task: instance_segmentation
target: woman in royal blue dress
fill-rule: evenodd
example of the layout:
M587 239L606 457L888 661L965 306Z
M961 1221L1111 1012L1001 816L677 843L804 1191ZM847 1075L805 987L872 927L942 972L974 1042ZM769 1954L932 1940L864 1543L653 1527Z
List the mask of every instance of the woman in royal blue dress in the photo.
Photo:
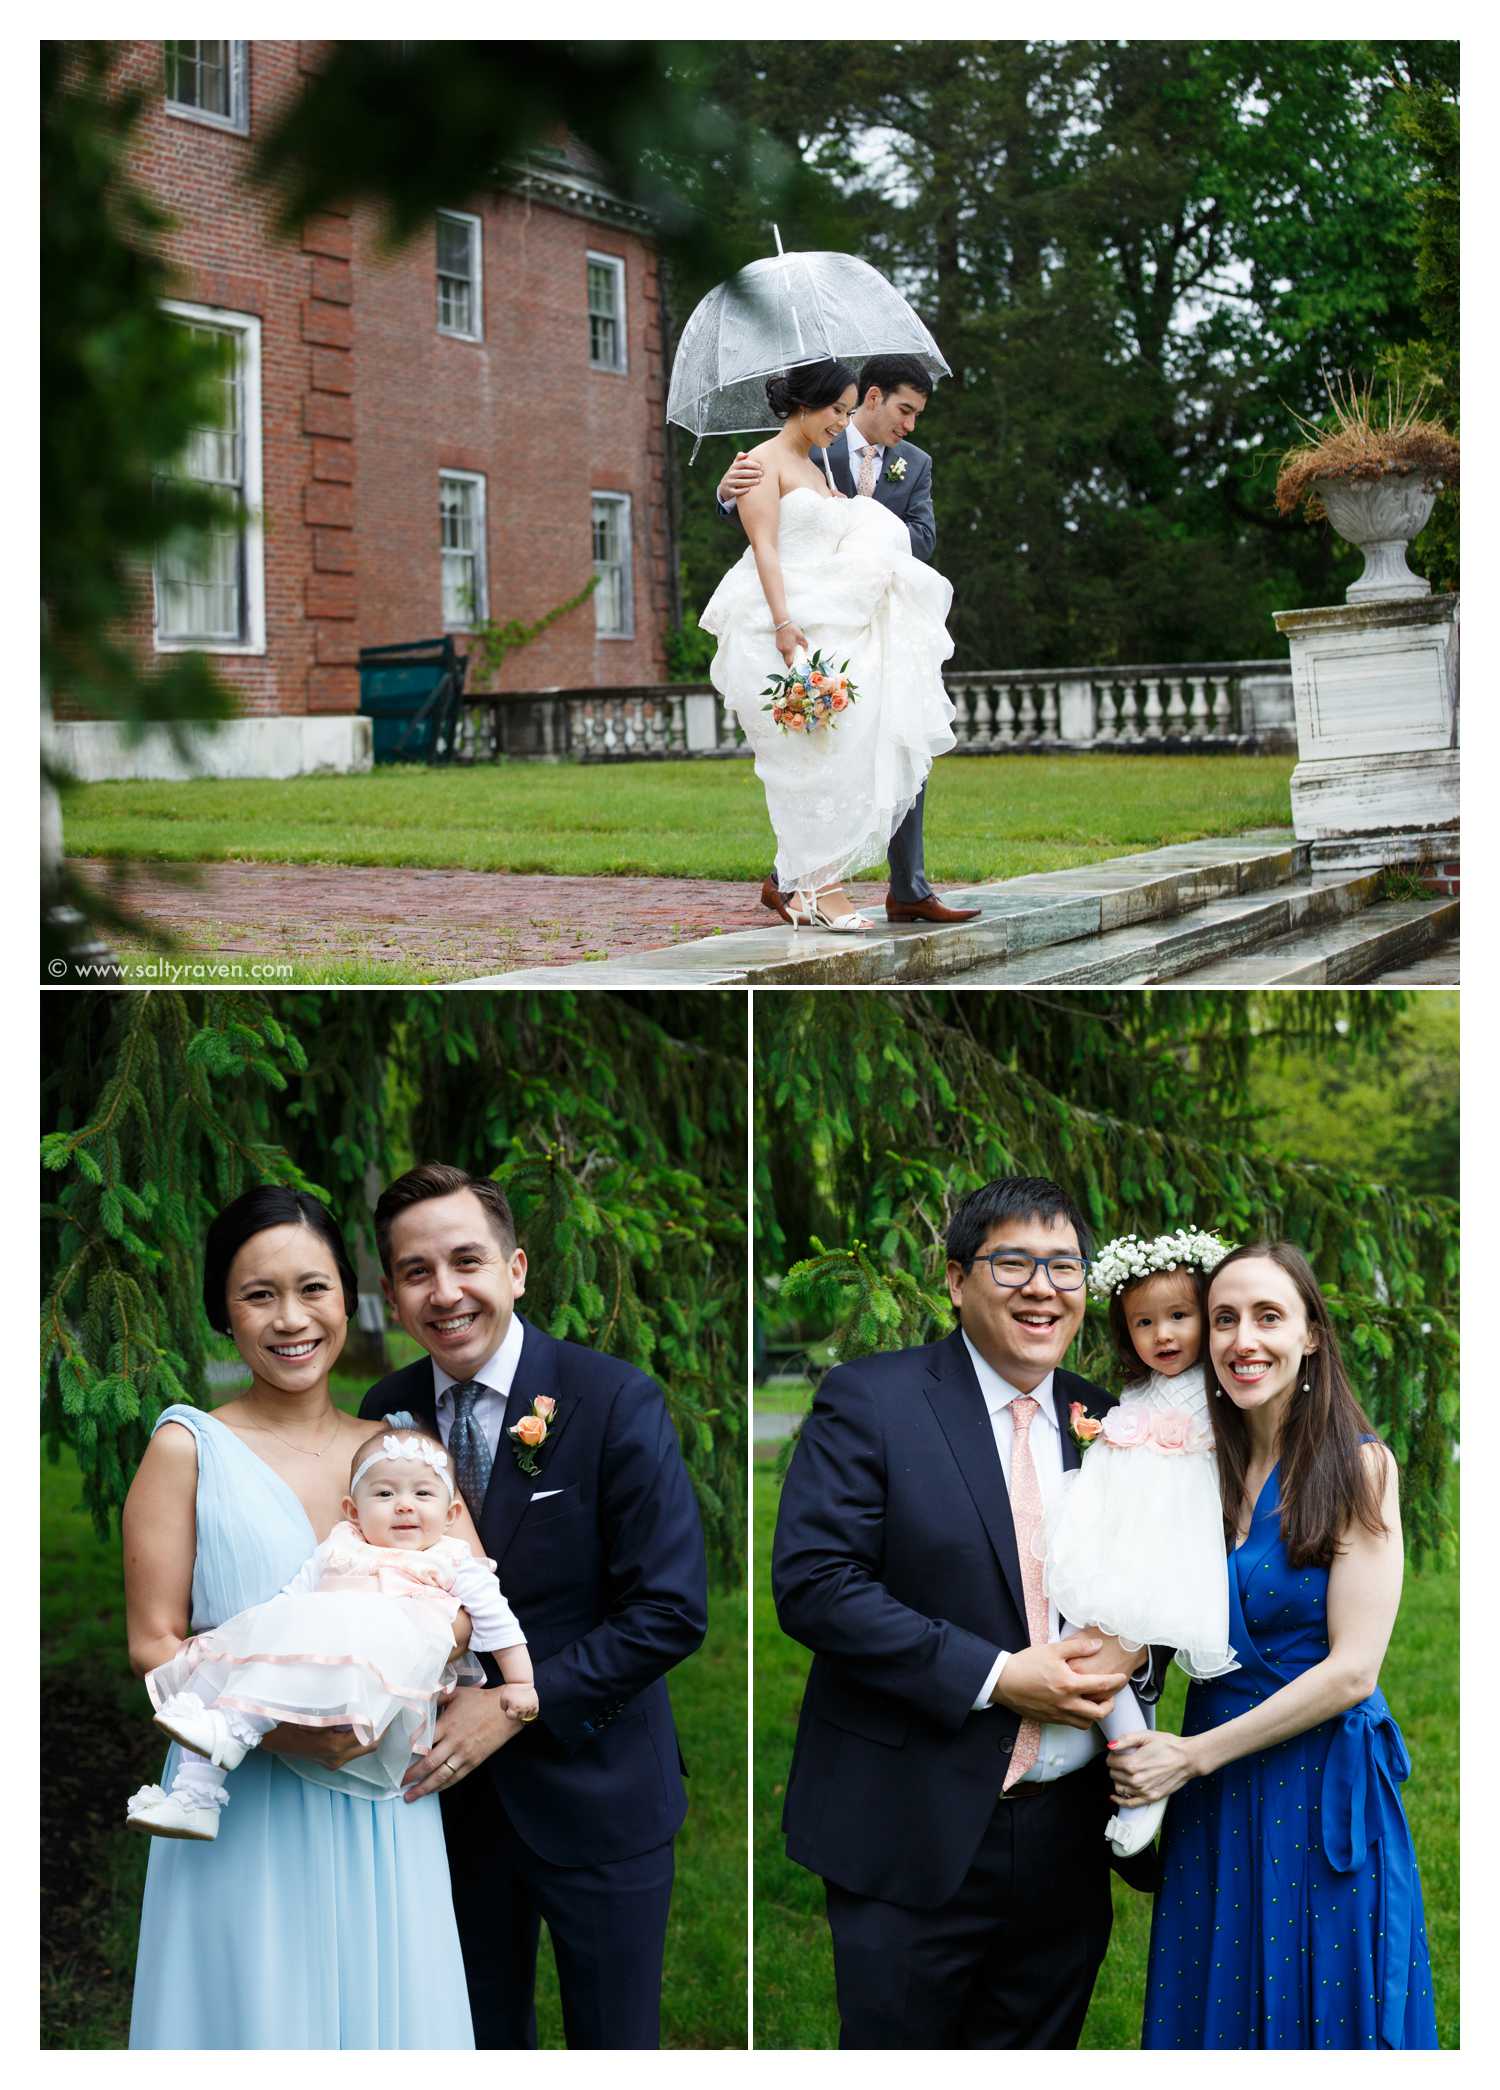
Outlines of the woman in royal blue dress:
M1417 1859L1399 1793L1411 1762L1377 1680L1400 1602L1402 1555L1395 1460L1376 1439L1349 1386L1325 1304L1306 1258L1289 1243L1267 1242L1239 1248L1218 1265L1208 1289L1208 1348L1217 1398L1211 1400L1229 1550L1230 1639L1241 1667L1189 1690L1182 1736L1147 1733L1109 1745L1118 1796L1127 1804L1178 1794L1166 1816L1142 2041L1148 2049L1416 2049L1438 2045Z
M153 1839L141 1919L130 2045L142 2049L471 2049L474 2042L438 1802L377 1799L342 1767L365 1749L350 1732L277 1726L234 1772L234 1797L212 1841ZM356 1281L335 1222L316 1198L270 1186L240 1197L212 1222L205 1247L204 1306L211 1324L232 1336L252 1377L249 1389L211 1414L183 1405L163 1411L129 1493L122 1522L131 1662L139 1676L172 1656L187 1638L277 1594L341 1519L353 1453L369 1438L370 1425L335 1408L328 1385L357 1297ZM162 1785L191 1791L196 1762L173 1744Z

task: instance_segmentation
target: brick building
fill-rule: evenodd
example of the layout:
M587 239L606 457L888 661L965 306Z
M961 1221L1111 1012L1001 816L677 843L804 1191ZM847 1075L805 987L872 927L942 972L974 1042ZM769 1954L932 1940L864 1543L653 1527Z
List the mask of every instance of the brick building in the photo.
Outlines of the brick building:
M380 250L378 213L366 208L314 218L292 242L272 233L273 198L247 180L254 145L329 47L293 41L118 44L117 77L147 92L130 157L131 174L175 219L162 244L178 270L177 316L223 342L225 404L220 426L200 433L186 468L235 490L243 524L144 580L135 633L143 649L195 648L211 655L248 717L352 714L358 707L358 648L467 630L486 617L532 623L599 574L595 596L506 663L504 687L617 686L660 679L672 573L664 433L665 369L656 254L642 213L612 197L575 150L534 157L509 188L462 199L394 257Z

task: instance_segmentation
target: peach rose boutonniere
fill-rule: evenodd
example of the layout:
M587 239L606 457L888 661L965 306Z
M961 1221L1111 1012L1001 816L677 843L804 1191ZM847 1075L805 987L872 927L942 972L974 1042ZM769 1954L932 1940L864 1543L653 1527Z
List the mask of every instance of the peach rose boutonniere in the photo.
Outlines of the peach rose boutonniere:
M521 1471L528 1476L536 1476L539 1472L536 1455L547 1442L549 1424L558 1405L552 1396L538 1396L533 1400L531 1413L525 1416L507 1432L512 1441L511 1448Z
M1076 1401L1070 1404L1069 1415L1069 1432L1081 1452L1087 1450L1101 1434L1104 1424L1097 1418L1089 1415L1083 1403Z

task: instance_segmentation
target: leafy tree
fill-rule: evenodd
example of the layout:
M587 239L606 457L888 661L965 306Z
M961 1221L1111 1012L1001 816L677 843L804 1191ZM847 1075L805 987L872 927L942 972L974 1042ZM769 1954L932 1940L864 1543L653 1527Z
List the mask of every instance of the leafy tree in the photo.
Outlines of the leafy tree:
M1442 1541L1440 1505L1457 1421L1457 1208L1362 1167L1292 1160L1266 1143L1256 1109L1256 1065L1291 1047L1371 1062L1388 1047L1406 1000L1397 994L1017 993L775 995L757 1001L756 1213L762 1305L832 1339L841 1357L929 1339L952 1324L943 1277L945 1226L954 1203L970 1189L1003 1173L1050 1176L1066 1184L1097 1231L1154 1233L1179 1224L1217 1228L1233 1240L1282 1233L1304 1247L1329 1294L1356 1387L1402 1465L1404 1516L1418 1553ZM1101 1314L1091 1315L1080 1341L1080 1369L1113 1377Z
M120 1502L159 1412L176 1399L202 1403L211 1338L199 1300L201 1233L214 1209L255 1182L308 1186L331 1203L373 1286L369 1200L382 1181L421 1158L443 1158L504 1183L532 1262L527 1308L548 1331L624 1356L662 1380L720 1570L742 1572L744 1499L744 997L708 994L680 999L564 993L359 995L314 992L293 997L206 993L50 996L44 1003L47 1133L42 1160L55 1189L44 1209L43 1433L50 1446L72 1445L101 1531Z

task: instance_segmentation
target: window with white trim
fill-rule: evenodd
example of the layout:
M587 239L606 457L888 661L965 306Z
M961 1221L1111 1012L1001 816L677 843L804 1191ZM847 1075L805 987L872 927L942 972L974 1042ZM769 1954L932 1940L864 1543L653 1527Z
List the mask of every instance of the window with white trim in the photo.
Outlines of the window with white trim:
M631 499L626 493L594 493L592 499L593 568L598 582L594 592L597 636L609 638L630 638L634 636L634 616L631 548Z
M223 497L224 517L200 534L162 546L154 562L155 638L158 650L192 649L219 652L263 652L265 643L261 476L260 323L257 317L172 301L163 308L213 350L217 364L209 416L193 432L177 468L177 476L217 489Z
M436 221L437 275L437 330L460 338L477 340L482 338L482 263L481 220L475 215L460 212L438 211Z
M166 107L171 114L243 134L249 132L248 47L246 41L169 41L164 42Z
M617 257L590 252L587 256L587 297L589 332L589 358L591 367L622 372L626 370L625 262Z
M485 481L483 475L457 471L440 472L440 521L442 614L446 629L472 629L488 616L485 526Z

